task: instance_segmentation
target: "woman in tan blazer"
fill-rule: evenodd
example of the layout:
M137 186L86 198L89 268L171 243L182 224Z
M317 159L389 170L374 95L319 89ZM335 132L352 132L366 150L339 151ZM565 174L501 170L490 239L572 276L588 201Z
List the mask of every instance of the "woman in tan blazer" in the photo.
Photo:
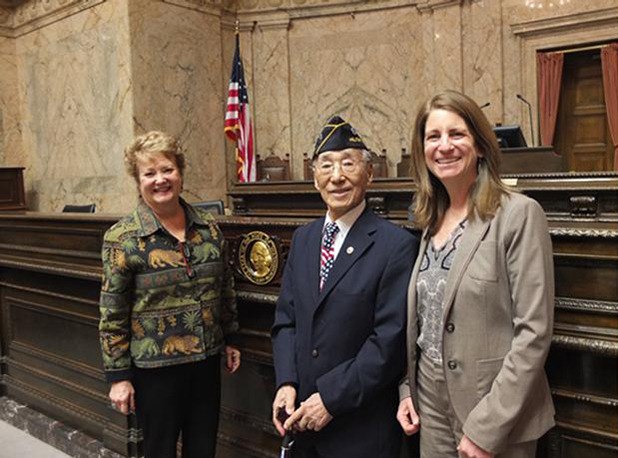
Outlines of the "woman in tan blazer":
M415 221L423 231L419 254L411 278L408 295L408 372L400 387L400 404L397 417L407 435L413 434L420 428L421 457L446 457L534 457L537 439L554 425L554 411L544 367L551 340L554 294L552 248L544 212L537 202L511 190L498 178L500 151L491 126L476 103L468 97L455 91L446 91L431 98L421 109L416 118L412 150L413 176L418 188L414 200Z

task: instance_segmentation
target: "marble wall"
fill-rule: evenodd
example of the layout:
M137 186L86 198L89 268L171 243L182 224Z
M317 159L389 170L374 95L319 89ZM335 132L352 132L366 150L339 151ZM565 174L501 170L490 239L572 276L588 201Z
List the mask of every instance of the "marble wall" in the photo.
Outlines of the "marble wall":
M124 213L133 206L136 196L134 183L126 179L122 165L122 149L135 135L151 129L165 130L182 138L190 163L185 182L186 196L189 201L224 198L234 176L233 145L223 136L223 117L234 42L234 21L239 19L241 46L254 120L256 150L261 156L290 154L292 178L303 179L303 154L311 153L315 136L329 115L339 114L354 124L374 151L386 151L389 174L394 175L402 150L410 144L410 128L418 105L430 94L445 88L462 89L481 104L490 103L485 111L492 122L521 124L530 139L527 107L514 96L520 93L536 107L536 51L618 39L618 6L614 0L339 0L29 0L14 7L0 7L0 164L25 166L29 209L58 212L65 203L95 202L102 212Z
M123 149L134 136L153 129L163 130L178 136L186 149L189 166L185 182L185 195L191 201L224 198L226 177L223 138L223 91L220 25L220 17L173 3L147 0L98 0L80 2L81 9L57 21L35 25L13 37L0 37L1 87L0 93L2 124L0 156L3 165L22 165L26 167L27 204L30 209L42 211L60 211L66 203L95 203L99 212L124 213L134 206L137 196L134 182L127 178L123 164ZM10 131L19 131L17 138Z
M371 1L359 2L305 0L276 0L261 2L239 0L236 4L241 24L253 24L242 34L252 50L242 53L251 59L256 127L256 144L260 155L275 154L283 158L290 152L293 178L301 179L303 154L311 152L314 139L322 123L332 114L341 114L359 130L374 151L386 151L389 175L395 176L402 149L410 144L410 129L417 107L428 95L447 88L462 90L481 104L490 103L484 110L492 123L521 124L530 145L535 142L537 127L536 119L530 132L527 106L515 97L519 93L531 102L536 114L536 50L577 47L594 42L618 39L617 5L615 0L593 0L586 3L573 0L478 0Z
M126 20L126 1L106 1L50 24L36 29L16 38L19 90L21 101L21 121L28 208L42 211L60 211L65 204L96 203L98 208L113 211L128 205L128 189L121 160L122 148L132 136L132 98L130 94L128 31Z
M136 134L151 130L164 130L180 138L186 151L188 162L184 186L186 199L196 201L225 198L226 185L226 167L223 128L223 105L227 95L223 89L220 17L171 3L155 2L151 0L132 0L129 4L129 17L131 64L131 83L133 102L133 120L136 126Z
M419 19L418 13L411 6L381 11L359 12L353 15L313 18L295 22L290 30L290 76L292 143L292 157L297 160L304 153L311 155L316 137L324 123L333 115L338 114L355 126L370 149L379 152L386 148L388 168L395 170L402 148L409 144L409 124L419 100L423 98L426 85L422 74L417 71L421 66ZM296 160L296 177L299 171Z
M22 145L20 107L18 85L18 78L16 50L15 40L0 36L0 164L5 164L15 166L24 166L23 148Z

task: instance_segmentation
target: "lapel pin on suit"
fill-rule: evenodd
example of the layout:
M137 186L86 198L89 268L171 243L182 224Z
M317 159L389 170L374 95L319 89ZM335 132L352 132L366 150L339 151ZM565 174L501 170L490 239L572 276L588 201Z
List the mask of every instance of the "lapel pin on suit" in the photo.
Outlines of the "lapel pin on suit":
M347 246L346 252L349 256L350 255L354 252L354 247L350 246L348 248Z

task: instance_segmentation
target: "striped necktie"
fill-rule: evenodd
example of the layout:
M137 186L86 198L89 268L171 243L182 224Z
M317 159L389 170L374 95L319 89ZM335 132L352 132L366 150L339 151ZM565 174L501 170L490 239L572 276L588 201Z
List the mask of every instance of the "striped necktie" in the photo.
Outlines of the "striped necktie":
M325 226L321 249L320 278L320 291L322 290L334 262L334 242L336 235L339 231L339 228L335 222L330 222Z

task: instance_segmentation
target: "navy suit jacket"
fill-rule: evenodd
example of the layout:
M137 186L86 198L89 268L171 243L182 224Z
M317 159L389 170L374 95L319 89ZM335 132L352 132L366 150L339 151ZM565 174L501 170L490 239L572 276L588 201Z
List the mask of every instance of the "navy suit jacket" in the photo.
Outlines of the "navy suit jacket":
M319 433L302 433L298 439L299 445L314 444L321 456L364 458L394 458L399 456L401 432L395 417L398 403L397 385L404 371L407 287L418 248L418 239L407 231L377 216L370 209L365 209L350 230L335 261L323 290L319 291L320 251L324 217L298 229L294 234L283 276L283 281L276 309L272 335L277 388L286 383L297 388L297 404L318 391L333 420Z

